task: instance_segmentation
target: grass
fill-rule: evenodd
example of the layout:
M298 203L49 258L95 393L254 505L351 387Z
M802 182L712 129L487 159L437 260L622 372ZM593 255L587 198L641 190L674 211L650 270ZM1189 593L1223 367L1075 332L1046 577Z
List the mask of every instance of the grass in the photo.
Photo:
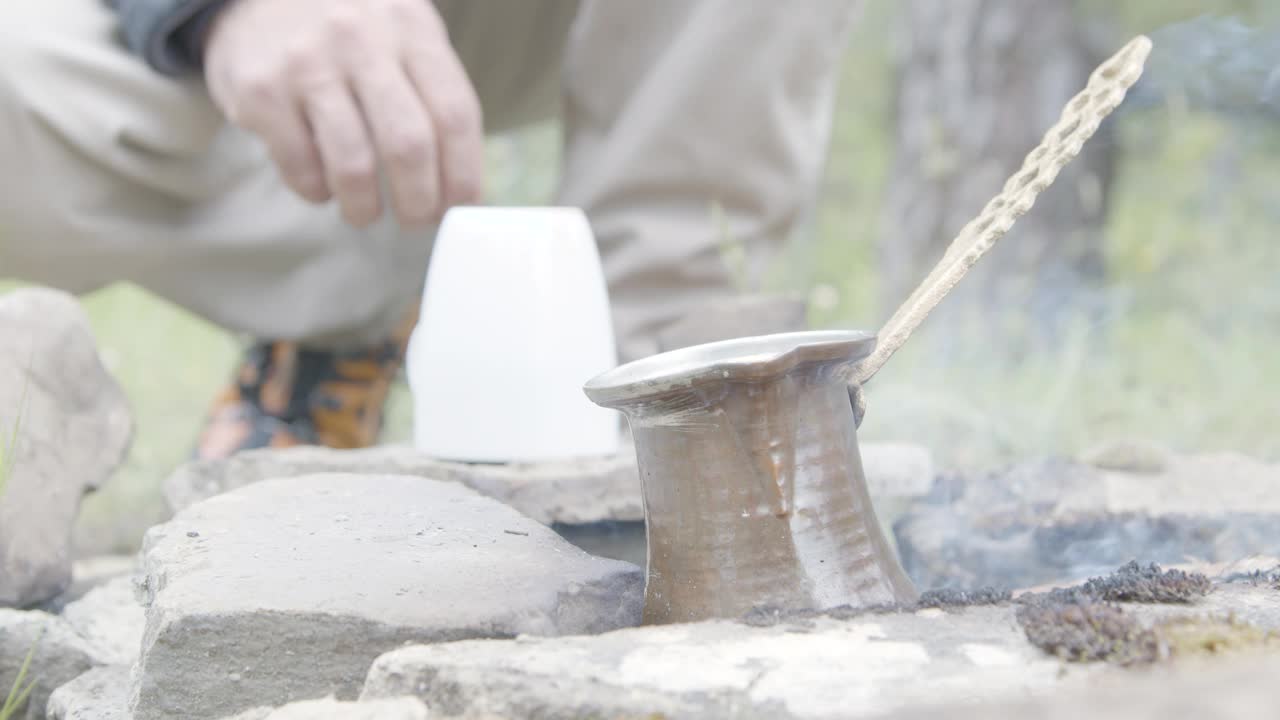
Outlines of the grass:
M16 460L18 441L21 429L23 412L25 408L28 386L24 383L22 394L10 429L7 434L0 428L0 498L4 497L9 485Z
M0 720L16 720L20 712L24 709L26 701L36 685L36 680L27 680L35 652L43 635L43 627L38 634L27 654L3 703L0 707Z
M984 467L1032 455L1078 453L1099 442L1132 436L1187 451L1231 450L1280 461L1280 408L1267 390L1280 383L1280 288L1274 281L1280 250L1272 237L1280 219L1275 188L1280 187L1278 128L1248 128L1230 119L1161 108L1117 117L1121 161L1105 232L1108 275L1093 314L1070 299L1069 326L1057 342L1016 354L1032 320L1017 307L1004 308L999 316L928 322L869 386L863 440L906 441L928 445L943 466ZM137 420L136 442L119 476L85 502L77 543L95 550L132 550L144 528L163 516L158 483L186 457L210 398L228 378L238 347L236 338L132 287L117 285L84 299L107 364L131 398ZM812 300L814 326L875 329L891 309L879 306L874 253L892 148L885 142L892 119L888 65L894 35L887 32L892 2L872 1L848 47L825 178L815 215L772 267L765 288L806 292ZM544 126L490 142L490 201L517 204L545 202L552 194L557 170L558 129ZM1149 3L1121 3L1122 34L1216 9L1187 1L1156 11ZM403 384L391 396L387 442L408 440L410 411ZM1215 7L1230 12L1249 3L1221 2Z
M15 720L24 707L27 699L36 685L35 680L25 681L39 641L38 639L29 650L10 690L5 699L4 703L0 708L0 720Z
M21 428L26 399L27 385L24 384L23 391L12 425L7 433L0 432L0 501L5 497L16 461L16 450ZM35 680L26 680L35 651L39 643L39 635L29 650L9 691L0 707L0 720L14 720L22 710L35 685Z

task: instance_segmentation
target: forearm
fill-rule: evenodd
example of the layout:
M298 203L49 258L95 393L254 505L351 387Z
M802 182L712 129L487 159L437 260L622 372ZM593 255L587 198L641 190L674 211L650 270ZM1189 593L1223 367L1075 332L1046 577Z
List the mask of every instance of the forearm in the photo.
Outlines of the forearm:
M230 0L103 0L119 14L121 29L126 45L154 69L166 75L181 75L199 68L201 61L203 34L209 20Z

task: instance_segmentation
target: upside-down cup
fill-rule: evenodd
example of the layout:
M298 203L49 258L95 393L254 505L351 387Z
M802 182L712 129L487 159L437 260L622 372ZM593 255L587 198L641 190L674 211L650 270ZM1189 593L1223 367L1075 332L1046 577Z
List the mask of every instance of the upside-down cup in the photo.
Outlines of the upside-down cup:
M871 353L876 338L863 332L813 331L758 336L703 344L659 354L615 368L591 379L583 389L596 404L623 411L631 428L642 482L648 542L648 561L643 622L653 624L739 617L754 610L801 611L913 602L918 595L879 525L866 485L847 384L853 365Z
M414 403L414 445L424 453L446 460L482 463L536 462L611 455L620 451L622 427L617 413L592 404L581 392L582 380L617 366L617 356L606 283L592 230L582 210L569 207L459 207L449 210L441 224L426 279L419 320L411 339L406 365Z

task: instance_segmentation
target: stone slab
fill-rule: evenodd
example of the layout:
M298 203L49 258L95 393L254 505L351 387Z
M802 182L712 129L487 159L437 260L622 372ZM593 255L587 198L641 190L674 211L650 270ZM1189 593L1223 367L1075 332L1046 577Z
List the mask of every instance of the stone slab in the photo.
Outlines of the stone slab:
M1275 717L1280 706L1280 688L1274 680L1280 676L1280 656L1247 653L1232 657L1197 659L1136 672L1108 673L1088 682L1032 697L985 701L961 705L927 703L923 706L876 716L876 720L1067 720L1133 720L1147 718L1165 720L1255 720Z
M62 612L62 616L73 629L93 647L97 658L107 664L130 665L138 658L145 627L145 613L135 594L135 585L132 577L124 576L112 580L90 591L83 597L69 604Z
M429 716L426 706L418 699L411 697L376 699L368 702L344 702L329 698L298 702L279 708L255 708L227 720L427 720Z
M104 483L124 457L132 437L132 419L124 393L102 364L87 316L71 294L37 288L25 288L0 295L0 436L4 445L16 444L4 453L11 473L0 503L0 607L28 607L50 600L66 589L71 580L73 527L83 495Z
M587 638L522 638L510 641L466 642L398 649L380 657L370 670L361 699L415 694L427 704L434 718L667 718L778 718L785 719L878 718L924 707L937 708L941 718L961 707L984 702L1015 703L1089 685L1101 678L1139 672L1107 663L1064 663L1031 645L1016 618L1017 602L999 604L866 613L846 619L831 615L738 622L724 621L627 629ZM1118 604L1146 625L1172 616L1207 619L1234 617L1267 631L1280 631L1280 591L1266 583L1239 582L1216 586L1208 596L1187 604L1160 605Z
M137 558L133 555L103 555L81 558L73 563L71 582L62 592L52 599L42 603L35 608L58 614L69 604L79 599L92 590L116 578L131 576L137 567Z
M143 586L147 625L130 705L136 720L220 718L253 708L333 695L342 701L354 698L373 658L399 645L479 638L597 633L637 624L642 604L644 573L636 565L589 556L541 524L460 484L414 477L319 474L258 482L193 505L147 534L143 551Z
M128 666L102 666L89 671L56 689L50 697L47 707L47 717L51 720L129 720L127 706L130 672Z
M503 464L467 464L437 460L406 446L383 446L368 449L342 450L314 447L246 451L226 460L195 461L182 466L166 479L162 488L169 507L174 513L209 497L270 478L289 477L320 472L350 472L373 475L409 475L459 483L509 505L543 524L583 525L607 521L643 521L641 489L634 453L630 448L615 457L553 463ZM931 489L935 475L931 455L925 448L904 444L865 444L861 450L871 495L880 504L923 496Z
M1008 608L976 608L955 613L933 610L845 621L821 618L761 628L727 621L624 630L592 638L530 639L502 642L466 642L401 649L380 657L372 667L362 697L366 699L415 693L425 701L435 718L647 718L852 718L895 709L924 694L945 701L1035 692L1062 682L1060 664L1026 644Z

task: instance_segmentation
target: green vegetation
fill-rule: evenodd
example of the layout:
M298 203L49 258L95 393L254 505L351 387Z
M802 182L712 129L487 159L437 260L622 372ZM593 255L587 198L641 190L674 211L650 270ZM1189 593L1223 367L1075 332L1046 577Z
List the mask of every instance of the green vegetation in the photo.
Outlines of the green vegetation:
M16 458L17 443L21 425L21 405L18 412L12 423L12 428L7 434L0 432L0 499L5 495Z
M16 461L16 450L21 431L22 419L26 397L26 385L11 425L7 432L0 430L0 499L4 498ZM28 652L11 688L0 706L0 720L15 720L24 707L26 700L34 688L35 682L26 680L34 654L39 642L39 637Z
M4 497L9 484L17 456L17 450L22 424L22 419L26 404L26 395L28 387L24 382L23 391L9 428L0 427L0 498Z
M12 686L0 708L0 720L16 720L18 713L24 709L26 701L34 688L35 680L27 681L27 677L40 638L39 635L29 650L21 666Z

